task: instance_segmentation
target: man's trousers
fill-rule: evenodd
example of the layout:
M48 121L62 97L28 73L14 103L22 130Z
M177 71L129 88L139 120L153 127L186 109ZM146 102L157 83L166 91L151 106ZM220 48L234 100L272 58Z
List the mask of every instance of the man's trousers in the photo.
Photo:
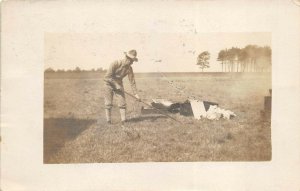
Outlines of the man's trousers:
M109 84L105 83L104 88L104 92L105 108L107 109L111 109L113 105L113 97L115 96L117 100L118 106L121 109L126 109L126 103L124 89L122 84L121 88L122 86L121 90L114 90L112 86Z

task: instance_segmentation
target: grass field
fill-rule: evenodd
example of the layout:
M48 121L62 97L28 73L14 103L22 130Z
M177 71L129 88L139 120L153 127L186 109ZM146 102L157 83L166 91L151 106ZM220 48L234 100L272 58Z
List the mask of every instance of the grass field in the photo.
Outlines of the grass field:
M271 73L250 73L246 74L238 73L174 73L165 75L178 86L184 87L185 95L179 92L169 85L167 81L158 74L136 74L136 80L139 94L143 101L149 101L153 98L167 98L175 101L184 102L189 94L193 94L202 100L217 102L221 108L232 110L238 116L231 120L222 119L218 121L202 120L196 120L192 117L187 117L172 113L172 116L181 121L184 125L179 124L166 117L158 115L139 115L139 108L142 104L137 103L129 97L127 97L129 123L125 129L120 126L120 117L117 106L113 108L113 124L108 126L105 122L102 74L72 74L62 73L60 74L45 74L44 91L44 163L88 163L111 162L148 162L213 161L264 161L271 160L271 128L270 119L261 118L260 112L263 108L264 96L268 94L268 90L271 86ZM128 81L124 78L125 90L131 92Z

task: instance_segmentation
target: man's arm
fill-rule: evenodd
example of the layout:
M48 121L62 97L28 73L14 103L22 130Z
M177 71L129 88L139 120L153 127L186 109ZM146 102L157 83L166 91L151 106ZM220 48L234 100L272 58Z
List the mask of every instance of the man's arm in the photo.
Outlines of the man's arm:
M132 88L133 94L136 95L137 93L136 83L135 80L133 70L131 66L129 69L128 76L128 78Z

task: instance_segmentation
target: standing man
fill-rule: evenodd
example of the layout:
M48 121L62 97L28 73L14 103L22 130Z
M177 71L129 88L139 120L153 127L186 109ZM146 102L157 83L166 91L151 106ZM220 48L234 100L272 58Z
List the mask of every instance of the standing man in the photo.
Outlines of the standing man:
M127 52L123 52L125 53L125 58L121 60L118 60L112 63L107 71L107 72L104 78L105 85L104 89L105 107L106 117L107 123L111 124L111 111L113 104L113 95L114 97L114 94L118 101L118 106L120 110L121 120L123 124L126 120L126 103L124 89L122 80L127 75L133 91L133 93L138 100L140 100L140 99L137 93L136 85L133 70L131 66L133 63L138 61L137 57L136 59L137 54L136 50L131 50Z

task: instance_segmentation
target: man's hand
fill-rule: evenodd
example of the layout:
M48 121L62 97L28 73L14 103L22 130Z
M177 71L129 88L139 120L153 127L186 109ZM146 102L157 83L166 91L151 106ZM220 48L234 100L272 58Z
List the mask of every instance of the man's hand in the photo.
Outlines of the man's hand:
M124 90L122 86L121 86L117 83L115 83L114 90L116 93L120 93L124 92Z
M115 87L116 89L117 90L121 90L123 88L119 85L117 83Z
M138 94L135 94L135 99L136 97L137 101L141 102L141 100Z
M114 84L115 90L116 91L123 91L123 87L121 86L117 83Z

